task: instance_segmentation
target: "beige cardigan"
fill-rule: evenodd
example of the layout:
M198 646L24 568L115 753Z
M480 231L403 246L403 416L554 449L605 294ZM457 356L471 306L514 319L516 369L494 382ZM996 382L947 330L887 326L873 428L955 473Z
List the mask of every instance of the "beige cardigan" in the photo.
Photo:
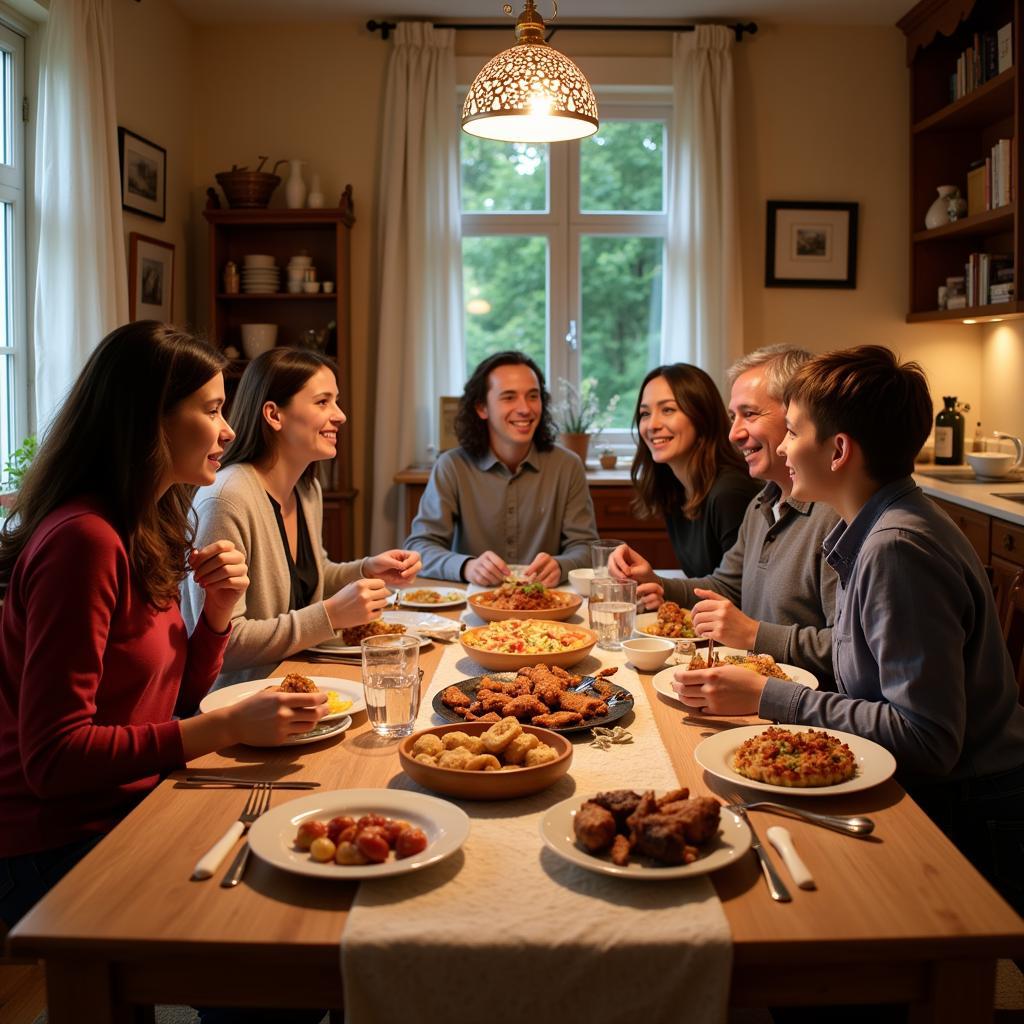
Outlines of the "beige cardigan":
M319 553L317 586L311 604L300 610L289 609L290 579L286 555L274 512L260 479L250 464L236 464L220 470L214 483L198 490L192 506L197 525L196 548L221 539L231 540L246 556L250 584L233 611L231 633L222 669L213 689L249 679L266 677L279 662L297 652L332 638L335 634L322 599L362 576L362 562L331 563L322 547L323 501L319 482L298 486L296 491L314 551ZM189 574L181 587L181 610L190 634L202 611L205 594Z

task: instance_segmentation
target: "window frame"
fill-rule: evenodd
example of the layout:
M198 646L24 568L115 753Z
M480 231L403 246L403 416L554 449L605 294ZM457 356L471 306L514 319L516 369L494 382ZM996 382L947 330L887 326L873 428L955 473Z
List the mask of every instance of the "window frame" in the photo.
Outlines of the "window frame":
M651 90L642 95L636 90L598 89L602 120L659 120L664 123L663 204L662 212L582 212L580 200L580 142L548 144L548 212L461 212L462 237L510 235L544 236L548 241L546 372L549 389L557 401L560 377L578 385L580 378L580 356L585 340L585 326L582 322L582 293L580 243L584 236L640 236L667 239L668 154L671 146L672 96L667 90ZM630 427L603 431L601 445L631 451L635 443ZM630 409L636 396L620 394L620 408ZM576 326L576 346L569 342L573 322ZM662 290L662 324L664 320L664 286Z
M3 163L0 148L0 204L9 204L10 232L10 279L7 283L9 304L8 317L9 345L0 344L0 357L10 359L13 394L6 396L8 408L13 405L13 416L10 425L9 451L0 451L0 457L5 465L10 452L23 443L29 432L29 365L27 317L26 209L28 198L26 175L26 129L24 120L26 39L20 32L13 29L6 19L0 19L0 49L11 55L10 91L8 96L11 134L11 163Z

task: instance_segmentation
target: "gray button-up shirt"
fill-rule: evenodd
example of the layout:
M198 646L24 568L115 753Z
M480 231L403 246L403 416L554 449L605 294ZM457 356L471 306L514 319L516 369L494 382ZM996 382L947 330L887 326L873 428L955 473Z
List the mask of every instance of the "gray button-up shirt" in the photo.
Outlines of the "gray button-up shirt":
M777 661L802 667L814 673L823 687L832 688L832 621L835 602L836 573L824 560L821 544L839 518L827 505L782 499L780 519L776 522L771 508L781 497L781 490L776 483L768 483L749 505L735 545L726 553L719 567L708 578L662 579L666 598L690 607L697 599L696 588L711 590L728 598L748 616L759 621L755 650L772 655Z
M593 506L582 463L576 455L556 446L544 453L533 447L514 474L491 452L476 460L460 448L445 451L434 466L405 546L421 554L423 576L449 580L460 580L462 567L469 560L490 549L511 564L529 564L540 551L552 555L560 566L563 580L571 569L591 565L589 544L598 539Z
M772 720L845 730L878 742L895 754L902 782L941 778L960 779L996 774L1024 764L1024 707L1019 705L1013 668L1000 629L990 584L974 549L945 513L928 500L909 477L881 487L848 526L841 521L825 540L824 550L839 579L833 649L838 693L825 693L770 679L762 695L759 714Z

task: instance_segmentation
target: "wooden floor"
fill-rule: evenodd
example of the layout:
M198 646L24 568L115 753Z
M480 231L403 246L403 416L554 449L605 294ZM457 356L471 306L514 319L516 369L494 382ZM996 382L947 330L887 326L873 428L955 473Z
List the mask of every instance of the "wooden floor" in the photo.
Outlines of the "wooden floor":
M41 966L33 963L2 963L0 967L0 1024L31 1024L46 1008L44 974Z

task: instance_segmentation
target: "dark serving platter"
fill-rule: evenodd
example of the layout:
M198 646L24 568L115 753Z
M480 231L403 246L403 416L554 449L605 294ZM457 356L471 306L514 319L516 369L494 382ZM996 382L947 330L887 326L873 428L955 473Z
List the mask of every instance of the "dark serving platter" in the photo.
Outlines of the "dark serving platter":
M605 685L610 686L613 691L603 698L609 705L609 711L607 715L586 719L579 724L550 729L555 732L565 734L585 731L597 726L604 726L619 720L633 709L635 699L629 690L606 678L599 681ZM485 679L505 682L514 680L518 674L513 672L493 672L457 681L448 685L454 685L469 697L475 698L477 691ZM448 687L441 687L433 697L432 706L435 713L446 722L461 722L466 721L441 701L441 693ZM566 688L572 692L581 692L598 696L600 692L593 689L594 677L586 676L579 684Z

